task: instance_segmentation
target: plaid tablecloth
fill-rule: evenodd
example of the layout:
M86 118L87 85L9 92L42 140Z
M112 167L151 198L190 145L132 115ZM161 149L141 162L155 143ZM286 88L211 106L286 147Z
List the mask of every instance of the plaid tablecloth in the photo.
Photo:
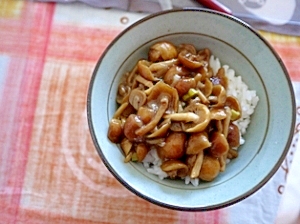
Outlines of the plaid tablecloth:
M110 9L97 9L81 4L61 4L14 0L0 0L0 103L0 223L24 223L28 224L45 223L156 223L274 223L278 213L278 209L297 145L299 129L295 128L295 137L285 161L272 179L259 191L245 200L227 208L206 212L186 212L171 210L154 205L136 196L116 181L103 164L98 155L92 142L88 128L86 110L87 89L95 65L99 57L111 40L127 26L146 15L141 13L132 13ZM300 127L299 121L300 79L299 71L300 51L300 38L260 32L279 53L287 67L295 89L297 102L297 127Z

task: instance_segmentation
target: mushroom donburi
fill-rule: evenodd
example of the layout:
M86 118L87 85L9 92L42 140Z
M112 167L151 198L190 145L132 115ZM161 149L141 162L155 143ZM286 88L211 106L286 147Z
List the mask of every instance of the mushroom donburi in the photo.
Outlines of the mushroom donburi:
M140 59L130 71L124 74L118 87L117 98L118 107L109 124L108 137L112 142L120 145L125 157L124 161L142 162L151 150L155 150L161 161L160 168L169 178L173 179L189 177L193 179L197 178L203 181L212 181L222 172L226 170L227 162L238 157L238 147L240 146L241 132L235 121L239 120L242 116L241 105L237 97L228 94L229 81L225 73L224 67L220 67L215 74L210 65L211 52L209 48L197 49L193 44L181 44L177 46L166 41L156 43L150 47L147 59Z

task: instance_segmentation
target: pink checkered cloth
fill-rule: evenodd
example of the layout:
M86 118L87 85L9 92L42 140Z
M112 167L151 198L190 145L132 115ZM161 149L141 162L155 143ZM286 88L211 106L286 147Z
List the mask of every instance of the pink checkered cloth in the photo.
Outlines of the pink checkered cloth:
M296 149L299 129L295 129L295 137L285 161L275 175L265 186L252 196L232 206L222 209L206 212L186 212L171 210L154 205L134 195L113 178L100 159L92 142L88 128L86 113L86 101L88 85L96 62L108 44L127 26L146 15L124 11L97 9L81 4L60 4L13 0L1 0L0 5L0 78L1 101L0 114L0 223L16 223L20 224L51 223L75 224L90 223L209 223L275 223L282 195L286 188L286 182ZM278 35L262 32L281 56L289 71L296 92L299 93L300 87L299 65L300 57L300 39L296 37ZM299 114L297 114L297 128L300 124ZM296 94L298 109L300 94Z

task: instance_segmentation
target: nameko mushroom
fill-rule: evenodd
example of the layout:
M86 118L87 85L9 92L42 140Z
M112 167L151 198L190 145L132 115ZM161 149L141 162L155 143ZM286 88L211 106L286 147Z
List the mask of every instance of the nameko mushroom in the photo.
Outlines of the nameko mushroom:
M161 171L165 172L170 179L178 178L197 179L204 181L211 181L217 177L219 173L224 171L228 160L238 157L237 149L241 144L240 140L242 135L239 124L239 120L242 116L242 109L236 96L228 95L228 80L225 74L227 68L225 66L218 69L211 67L211 52L206 47L196 51L195 46L190 44L181 44L176 46L166 41L161 41L150 46L147 59L143 58L139 59L131 70L123 75L120 81L116 99L118 106L109 123L108 132L108 137L114 144L118 142L126 162L143 162L148 161L154 151L158 155ZM158 166L153 163L148 166Z
M149 51L148 56L149 61L153 62L169 60L177 57L177 50L175 46L168 42L164 41L162 42L158 42L151 46Z
M149 123L146 124L141 127L137 130L135 131L136 135L142 136L146 134L155 128L160 121L164 114L173 113L177 111L178 105L178 94L176 90L172 87L162 82L157 82L153 87L147 98L147 106L155 111L156 111L154 116Z

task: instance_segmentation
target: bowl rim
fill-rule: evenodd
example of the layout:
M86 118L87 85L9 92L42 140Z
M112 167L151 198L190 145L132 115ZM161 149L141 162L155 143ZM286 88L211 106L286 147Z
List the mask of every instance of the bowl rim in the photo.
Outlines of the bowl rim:
M279 55L273 47L258 31L248 24L240 19L234 16L213 10L193 7L186 7L182 9L174 9L162 11L148 15L130 25L118 34L109 44L98 59L93 71L88 88L87 99L87 117L90 134L96 150L105 166L118 181L131 192L143 199L154 204L165 208L182 211L208 211L223 208L234 204L250 196L264 186L278 170L285 158L288 152L293 139L293 132L296 121L296 107L294 90L292 84L291 78L289 75L288 71ZM207 207L183 207L172 205L158 201L150 197L144 195L126 183L111 166L102 152L100 145L96 136L92 119L91 97L95 79L97 75L97 72L102 61L113 46L122 36L133 28L146 21L158 16L170 13L183 12L186 11L194 11L196 12L214 14L229 19L243 26L260 39L271 52L280 66L285 76L290 92L293 112L292 117L290 132L284 148L281 155L276 164L264 178L254 187L250 190L236 197L231 200Z

